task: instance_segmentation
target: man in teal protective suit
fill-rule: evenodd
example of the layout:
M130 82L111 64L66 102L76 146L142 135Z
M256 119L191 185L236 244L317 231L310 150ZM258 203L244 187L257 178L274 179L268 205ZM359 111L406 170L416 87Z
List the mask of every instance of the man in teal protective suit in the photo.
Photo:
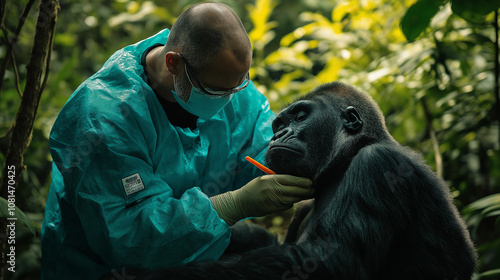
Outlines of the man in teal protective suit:
M49 142L53 163L53 181L50 188L42 230L42 279L98 279L102 274L125 267L159 269L196 261L218 259L229 244L232 224L247 217L261 216L290 208L296 202L311 197L310 180L286 175L265 175L243 159L248 155L262 161L269 140L272 136L271 122L274 117L267 100L249 79L248 72L251 62L251 47L248 36L236 14L224 4L204 3L190 7L178 19L170 31L166 29L149 38L114 53L100 70L79 86L61 111L52 129Z

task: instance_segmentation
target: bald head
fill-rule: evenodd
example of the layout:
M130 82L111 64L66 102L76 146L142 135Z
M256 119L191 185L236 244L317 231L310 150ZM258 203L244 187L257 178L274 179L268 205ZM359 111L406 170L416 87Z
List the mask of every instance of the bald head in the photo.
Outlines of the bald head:
M172 27L169 37L167 41L165 51L172 51L182 53L192 67L197 71L202 71L207 67L213 57L222 51L229 51L235 56L237 60L243 63L251 59L251 45L247 34L240 20L231 8L221 3L200 3L192 6L182 13Z

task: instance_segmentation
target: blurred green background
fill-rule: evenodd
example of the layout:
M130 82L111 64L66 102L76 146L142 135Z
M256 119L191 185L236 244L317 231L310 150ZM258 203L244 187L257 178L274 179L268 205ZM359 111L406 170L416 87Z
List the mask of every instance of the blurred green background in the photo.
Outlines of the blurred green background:
M464 217L480 253L480 264L476 279L500 279L500 113L495 94L495 66L498 62L498 48L494 23L500 4L490 0L418 0L296 0L228 0L223 2L232 7L240 17L248 32L254 48L254 59L250 74L260 91L266 95L275 111L322 83L338 80L352 84L371 94L384 112L388 129L399 142L421 152L429 164L449 185L458 207ZM16 274L6 273L5 279L39 279L41 254L39 237L45 202L51 179L51 159L48 147L48 135L60 109L79 84L99 69L108 57L118 49L143 39L171 26L179 14L189 5L200 1L176 0L131 1L126 0L61 0L52 55L50 75L39 106L31 143L24 155L25 170L22 174L16 190L16 204L33 222L37 233L35 238L27 228L17 227ZM9 132L21 100L17 87L15 70L10 62L5 73L0 95L0 164L4 163L10 137ZM26 78L26 67L32 46L38 7L36 3L29 13L14 50L21 92ZM14 32L28 0L8 0L0 41L0 65L4 64L7 48L6 35ZM273 233L284 235L290 211L279 215L254 220L268 226Z

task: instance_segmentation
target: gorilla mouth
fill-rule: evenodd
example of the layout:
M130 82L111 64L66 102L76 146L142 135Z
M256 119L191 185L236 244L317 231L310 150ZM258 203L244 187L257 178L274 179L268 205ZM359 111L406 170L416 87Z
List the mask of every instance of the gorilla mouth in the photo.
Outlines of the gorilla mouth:
M301 155L303 154L303 152L289 146L281 145L269 145L268 151L275 150L283 150L295 153Z
M266 161L270 169L279 174L285 174L303 177L312 178L309 175L308 167L304 165L304 155L307 153L300 147L294 146L281 143L275 144L271 142L266 153Z

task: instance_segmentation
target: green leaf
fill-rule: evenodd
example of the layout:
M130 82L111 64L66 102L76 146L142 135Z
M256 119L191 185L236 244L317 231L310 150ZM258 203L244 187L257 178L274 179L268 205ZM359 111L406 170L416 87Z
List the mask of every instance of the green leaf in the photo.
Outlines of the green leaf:
M35 235L36 237L36 232L32 222L27 215L16 206L15 207L15 211L12 216L11 213L8 208L8 206L9 202L5 199L1 197L0 198L0 218L6 218L4 219L11 218L16 218L15 222L23 225L30 230L34 237Z
M495 276L499 276L500 274L500 269L494 269L492 270L491 270L484 272L479 275L482 277Z
M412 5L407 11L401 22L401 28L404 34L408 41L414 41L429 25L432 18L438 12L439 8L444 2L444 0L420 0Z
M498 210L494 210L494 211L490 209L487 209L490 211L485 211L486 213L484 215L485 218L497 216L500 216L500 209ZM500 208L500 207L496 207L497 209Z
M486 215L491 213L494 212L498 212L496 211L500 210L500 203L496 203L498 204L495 204L486 208L482 211L482 215Z
M481 211L488 208L493 207L500 205L500 194L493 194L486 197L477 200L473 202L464 208L463 211L464 214L468 214L475 211Z
M452 0L452 9L455 14L464 19L470 22L475 23L481 23L485 21L486 15L499 9L500 9L500 1L496 0Z

